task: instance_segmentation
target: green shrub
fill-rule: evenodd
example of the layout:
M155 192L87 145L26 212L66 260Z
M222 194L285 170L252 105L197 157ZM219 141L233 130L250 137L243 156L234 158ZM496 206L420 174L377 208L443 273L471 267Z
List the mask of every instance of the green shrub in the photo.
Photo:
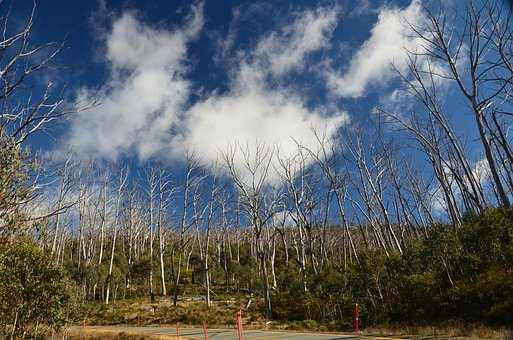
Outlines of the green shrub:
M0 323L1 331L12 333L22 333L28 330L35 329L42 324L54 329L59 329L72 317L72 313L76 311L78 296L70 281L66 280L62 270L53 265L49 257L31 240L24 238L19 238L0 246Z

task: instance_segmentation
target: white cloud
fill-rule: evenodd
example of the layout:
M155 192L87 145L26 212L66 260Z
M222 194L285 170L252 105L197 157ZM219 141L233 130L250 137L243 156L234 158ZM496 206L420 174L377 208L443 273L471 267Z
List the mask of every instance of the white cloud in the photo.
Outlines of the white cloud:
M254 155L262 144L279 149L279 155L283 158L293 157L297 152L297 141L314 150L318 147L314 131L322 132L330 139L347 120L347 114L343 112L332 112L328 114L321 109L308 109L299 95L286 88L275 85L281 76L293 71L301 69L308 54L325 47L334 28L336 16L336 10L319 9L305 12L293 22L282 29L280 33L273 33L259 42L254 51L242 57L238 66L234 69L229 92L221 95L213 94L193 105L186 113L181 136L175 139L175 150L194 150L203 162L210 163L217 161L221 152L225 152L236 144L243 147L249 154ZM242 152L236 152L235 157L238 172L245 172ZM278 174L272 170L268 181L278 180ZM272 159L273 168L278 168L277 159Z
M326 77L330 91L336 96L356 98L363 96L370 85L375 86L384 84L395 76L394 66L403 71L406 69L408 61L406 50L415 51L420 45L420 40L412 35L408 25L421 25L423 18L421 0L412 0L409 6L403 9L385 7L380 10L377 22L372 29L370 38L359 48L350 61L348 70L343 74L330 69L326 71Z
M306 11L290 25L284 27L280 33L273 32L267 37L259 42L254 55L262 62L264 67L269 69L274 76L280 76L294 69L301 69L304 65L305 57L310 53L318 50L327 46L332 33L336 26L337 16L338 9L329 7L327 8L320 8L314 11Z
M249 154L254 154L261 143L279 148L279 155L285 158L292 157L297 151L296 140L306 146L314 150L318 147L313 130L322 132L331 137L347 119L347 115L343 111L336 115L327 116L320 112L311 110L305 107L301 100L295 95L264 88L253 83L249 83L233 89L229 94L221 96L213 96L193 106L188 113L183 143L186 149L193 149L202 160L207 163L215 162L221 152L225 152L236 143L248 148ZM237 170L242 171L242 154L236 154L236 160L239 166ZM272 174L275 178L278 174Z
M69 143L80 153L93 153L109 159L116 159L120 154L134 150L142 160L162 149L169 141L169 130L177 118L178 114L189 98L190 82L185 78L186 66L184 62L187 54L187 45L199 32L203 24L202 5L193 7L192 13L182 28L170 31L156 29L140 23L132 13L126 13L116 20L106 39L106 61L109 68L109 78L97 93L92 89L82 88L78 94L77 102L87 102L94 97L100 97L100 105L83 112L74 120L69 133Z
M237 54L238 58L231 59L230 67L226 70L231 76L227 92L220 94L216 91L206 95L188 108L192 83L187 77L187 66L184 61L187 57L187 45L199 32L204 22L200 6L194 8L194 12L182 28L170 31L156 29L142 24L131 14L126 14L115 21L112 30L107 37L106 60L110 68L110 78L100 90L102 100L101 105L80 115L73 124L70 133L70 141L79 152L94 153L106 158L114 159L122 154L136 151L141 161L156 154L180 159L191 150L206 164L215 162L221 153L236 143L247 146L247 151L253 154L260 143L279 148L280 158L292 157L297 151L296 140L315 150L316 142L313 130L319 130L329 138L347 121L346 112L326 112L324 108L316 109L308 108L301 94L279 83L281 79L290 72L301 70L308 55L327 46L335 25L337 10L325 8L300 13L293 22L268 35L257 43L252 51ZM93 97L93 90L83 88L78 96L80 101ZM236 155L237 167L242 169L242 155Z

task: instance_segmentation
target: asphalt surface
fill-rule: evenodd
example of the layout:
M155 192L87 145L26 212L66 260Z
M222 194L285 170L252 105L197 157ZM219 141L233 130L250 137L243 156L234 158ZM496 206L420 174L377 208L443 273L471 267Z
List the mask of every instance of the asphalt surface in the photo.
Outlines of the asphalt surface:
M159 337L162 339L178 339L176 327L169 327L149 326L145 327L127 326L87 326L85 327L71 327L70 332L74 334L95 334L99 335L102 333L118 334L122 332L134 335L145 335ZM350 339L386 339L384 338L360 336L348 334L312 333L281 331L255 330L244 330L244 340L260 339L259 340L283 339L306 340L327 340ZM208 340L238 340L237 331L234 329L208 329ZM180 340L195 339L205 339L202 328L185 328L180 328Z

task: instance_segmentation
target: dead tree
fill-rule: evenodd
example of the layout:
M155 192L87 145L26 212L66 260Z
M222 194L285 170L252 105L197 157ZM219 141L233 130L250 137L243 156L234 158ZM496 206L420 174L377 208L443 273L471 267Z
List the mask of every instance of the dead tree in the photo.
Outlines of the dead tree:
M183 261L185 257L186 246L188 245L189 241L187 237L190 229L197 221L195 220L196 216L189 216L193 207L193 203L196 198L194 194L194 188L200 184L200 180L197 175L198 170L200 165L198 160L193 153L187 153L185 165L185 178L183 188L183 200L181 216L178 234L178 244L176 248L178 255L178 260L176 268L173 272L174 281L173 292L173 303L176 307L178 300Z
M159 241L159 253L160 271L162 290L162 295L166 296L167 294L165 277L164 255L165 247L164 224L165 218L167 215L167 211L173 197L176 192L176 187L172 185L172 183L168 175L161 168L158 172L158 196L159 194L157 217Z
M120 220L121 210L121 205L124 191L127 183L128 174L128 170L126 167L125 169L121 169L118 180L116 202L114 214L113 231L111 252L107 282L107 287L105 301L106 304L109 304L111 288L112 280L112 274L114 259L116 248L116 242L118 230L118 225Z
M331 202L331 193L335 196L340 222L344 229L342 242L343 248L344 268L346 268L349 256L347 249L358 261L358 255L355 243L348 222L346 210L346 205L348 185L347 186L348 174L347 169L339 164L339 158L334 141L315 130L315 136L317 143L315 149L305 148L309 153L323 173L328 185L326 197L326 210ZM328 209L326 211L325 220L327 220Z
M259 261L261 278L263 283L264 295L265 312L267 319L272 319L272 309L267 261L267 248L264 244L264 233L266 225L272 218L275 214L279 201L273 193L273 189L270 183L271 177L270 173L275 155L275 148L261 143L256 143L252 149L249 145L244 146L240 144L236 144L229 147L227 151L223 152L222 157L232 180L240 196L241 202L241 208L244 212L252 228L255 241L256 253ZM268 199L270 194L274 198Z
M422 49L410 52L411 58L421 58L436 66L423 71L428 77L450 81L459 92L466 102L475 119L477 129L496 193L499 204L505 207L510 205L509 199L501 179L500 173L492 143L492 138L487 130L487 117L494 108L495 101L499 101L513 78L513 74L509 74L503 72L509 60L496 57L501 55L500 48L498 52L493 47L502 47L501 43L494 44L494 39L497 35L486 33L495 31L494 22L488 15L490 9L498 6L497 1L485 1L481 3L467 2L463 25L454 26L449 24L450 20L446 10L442 8L436 13L425 8L426 20L426 27L412 27L413 32L421 42ZM462 162L459 154L457 159ZM498 78L498 74L505 76Z

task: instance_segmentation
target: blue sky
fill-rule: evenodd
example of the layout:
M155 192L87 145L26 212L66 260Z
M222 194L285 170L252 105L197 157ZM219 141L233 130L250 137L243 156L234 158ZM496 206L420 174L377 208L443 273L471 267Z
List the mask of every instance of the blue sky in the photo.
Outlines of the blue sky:
M280 80L272 79L267 86L287 87L284 91L293 91L302 98L302 105L313 108L320 107L332 114L343 111L350 115L353 120L367 116L382 94L371 87L364 100L331 96L325 85L324 69L327 62L335 70L344 70L353 54L370 35L370 31L385 3L332 2L323 1L315 3L311 1L295 2L234 2L204 2L203 26L197 36L187 43L187 51L184 57L187 69L185 77L192 88L186 99L185 108L200 98L207 98L210 92L223 93L230 90L230 74L237 71L233 65L241 62L239 53L251 50L269 34L280 34L292 22L319 9L326 11L322 15L334 15L331 31L322 38L327 40L322 47L304 55L303 68L282 75ZM65 81L70 84L71 94L82 86L91 90L101 88L109 80L109 62L105 60L106 42L114 24L129 12L140 25L154 30L171 32L181 29L186 22L190 7L188 2L156 2L148 3L124 1L99 3L83 2L77 5L65 2L50 7L41 4L38 13L37 37L41 39L58 39L66 33L68 38L68 48L62 57L62 63L70 68ZM409 0L395 3L387 2L387 7L403 8L409 6Z
M338 132L358 126L365 130L374 117L374 107L408 111L415 108L413 101L400 95L400 84L392 66L406 72L406 51L419 48L418 41L408 32L407 24L422 25L423 6L432 8L432 2L419 0L297 1L67 1L47 0L38 4L33 40L39 42L67 38L67 47L57 60L61 68L57 80L67 87L66 97L68 105L98 100L98 105L79 114L55 131L55 138L39 137L32 140L33 147L57 153L70 146L79 154L112 161L128 160L139 167L152 160L179 167L187 151L193 150L205 164L211 164L233 143L247 143L250 150L259 140L280 146L280 156L287 158L297 151L296 141L315 149L314 129L331 138L331 143L341 143L345 136ZM446 108L458 133L466 143L473 163L483 157L477 143L473 120L461 98L454 95L452 84L445 86ZM30 10L31 2L15 3L15 18L21 20ZM442 4L458 9L465 1L443 0ZM398 144L412 142L397 133Z
M281 86L285 86L299 94L307 107L331 106L330 111L345 111L353 120L366 119L373 107L379 103L380 97L386 96L390 86L369 86L368 90L358 98L331 96L326 87L326 78L321 74L325 63L330 63L331 71L343 72L359 47L368 39L380 13L386 9L403 10L411 5L410 0L399 1L207 1L203 4L204 20L201 32L188 43L186 56L187 78L193 88L187 99L187 106L212 91L222 93L229 90L229 78L240 52L253 49L266 35L278 33L294 20L300 20L301 16L319 9L336 13L333 31L326 35L327 42L323 47L306 55L303 69L286 74L279 81ZM59 60L60 66L65 66L65 73L58 75L68 88L68 100L72 100L79 88L100 89L109 79L109 66L105 58L106 42L115 22L128 13L132 14L140 25L161 31L171 31L180 29L190 11L190 1L156 1L152 2L132 1L86 1L74 2L53 0L38 4L34 34L34 41L60 40L66 37L67 47ZM29 11L31 3L27 2L22 5L16 4L17 14L21 17ZM230 46L224 52L221 44L229 42Z

